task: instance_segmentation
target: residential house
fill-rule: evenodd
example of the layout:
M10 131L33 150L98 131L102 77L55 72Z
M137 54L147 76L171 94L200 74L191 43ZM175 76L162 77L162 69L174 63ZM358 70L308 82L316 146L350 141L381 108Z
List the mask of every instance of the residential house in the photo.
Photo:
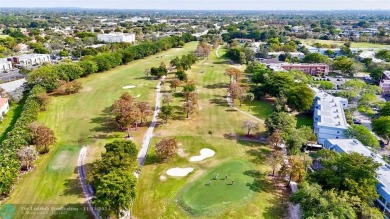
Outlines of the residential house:
M0 120L2 120L4 116L9 110L9 99L7 98L0 97Z

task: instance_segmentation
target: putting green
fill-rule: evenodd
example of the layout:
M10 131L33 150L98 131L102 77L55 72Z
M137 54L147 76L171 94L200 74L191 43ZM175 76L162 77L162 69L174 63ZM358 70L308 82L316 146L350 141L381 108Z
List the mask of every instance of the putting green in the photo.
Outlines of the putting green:
M79 152L79 148L75 147L65 147L56 151L53 157L50 161L48 166L47 167L47 171L53 172L61 171L72 170L72 168L69 168L69 163L73 164L77 162L77 156L74 156Z
M253 178L246 173L253 171L253 165L247 161L234 159L223 163L208 172L203 176L191 184L180 193L178 201L183 208L190 213L195 215L202 214L212 215L221 212L232 204L236 204L244 201L250 199L254 193L249 186L253 182ZM214 178L218 174L220 175L216 181ZM228 178L224 180L226 174ZM234 180L234 184L232 184L232 180ZM211 185L209 185L209 181L211 181Z

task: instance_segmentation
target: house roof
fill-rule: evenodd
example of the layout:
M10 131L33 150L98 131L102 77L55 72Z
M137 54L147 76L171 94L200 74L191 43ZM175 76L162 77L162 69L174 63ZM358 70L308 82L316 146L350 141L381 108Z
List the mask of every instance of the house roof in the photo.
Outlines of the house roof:
M313 122L315 122L317 126L323 126L335 128L340 129L347 129L349 125L348 124L345 117L343 105L343 102L347 102L347 100L343 98L333 96L323 91L321 91L315 88L311 88L315 93L316 98L314 102L315 108L315 115L319 118Z
M0 97L0 108L1 108L8 102L8 98L6 98Z

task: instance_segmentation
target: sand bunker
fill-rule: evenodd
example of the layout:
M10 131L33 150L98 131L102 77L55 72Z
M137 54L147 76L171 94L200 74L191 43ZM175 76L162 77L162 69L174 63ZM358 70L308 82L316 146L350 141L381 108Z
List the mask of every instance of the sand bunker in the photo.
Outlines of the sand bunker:
M191 167L187 168L172 168L166 171L166 174L170 176L186 176L191 172L195 169L194 168L190 168Z
M129 89L137 87L134 85L129 85L127 86L123 86L122 89Z
M207 158L212 157L216 154L215 153L213 150L206 148L200 150L200 156L194 156L190 158L190 161L193 162L201 161Z

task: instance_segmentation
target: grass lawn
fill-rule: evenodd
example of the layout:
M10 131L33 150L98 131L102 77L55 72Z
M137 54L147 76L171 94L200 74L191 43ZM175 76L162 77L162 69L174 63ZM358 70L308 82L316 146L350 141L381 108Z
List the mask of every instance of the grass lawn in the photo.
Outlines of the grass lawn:
M274 108L273 104L270 103L263 100L253 100L252 102L244 101L242 104L242 106L239 106L239 104L238 100L235 100L235 106L244 111L248 112L257 117L264 120L271 114L274 112ZM249 108L248 103L249 105L250 103L250 111Z
M0 35L0 38L5 38L9 36L10 35Z
M253 181L252 174L258 172L252 170L254 165L249 162L244 160L229 160L210 170L208 172L191 184L183 191L179 198L179 203L188 211L195 215L202 214L212 215L212 212L219 212L219 211L227 208L233 204L236 205L243 201L250 200L254 192L252 187ZM220 175L217 179L213 178L218 174ZM228 176L226 180L224 176ZM232 183L234 179L234 185Z
M159 54L160 58L155 55L120 66L107 72L94 74L78 80L83 84L82 92L73 95L54 97L46 112L39 114L39 120L49 126L55 132L58 144L52 148L48 154L41 157L36 163L36 168L31 172L23 176L7 203L18 204L53 204L59 207L64 206L73 206L80 207L85 201L80 188L76 168L80 147L87 144L88 148L87 162L91 162L99 157L105 143L126 136L125 132L117 129L113 126L106 123L108 118L107 109L123 92L129 92L138 100L148 100L154 105L156 80L145 79L144 69L159 65L162 61L168 64L170 60L177 56L182 55L195 50L196 42L188 43L184 48L175 48ZM137 132L133 131L136 144L140 146L146 127L140 127ZM123 90L122 87L131 84L135 84L137 88ZM51 218L50 214L38 215L33 218ZM32 218L28 215L18 214L18 218ZM81 210L79 218L83 218L85 214Z
M375 48L386 49L390 48L390 45L380 44L369 43L363 42L351 42L351 48ZM327 40L311 39L305 39L307 40L301 39L301 42L307 44L311 45L317 42L323 44L335 44L339 46L343 45L346 42L342 41Z
M313 115L310 113L301 113L297 115L296 114L297 124L297 128L298 128L302 126L307 126L312 127L313 125Z
M0 126L0 143L5 139L8 132L11 131L18 118L19 118L23 108L25 101L27 97L25 95L20 101L19 103L12 103L10 106L10 108L3 120L1 121Z
M226 138L226 134L233 133L243 134L245 130L241 129L242 122L249 117L229 108L226 102L227 89L229 78L224 75L225 69L229 67L228 61L223 58L217 58L214 50L206 61L196 63L189 72L189 78L196 82L199 97L198 106L198 112L186 120L179 111L183 101L181 95L175 94L174 102L170 104L177 109L176 117L165 124L161 124L155 132L145 165L141 173L137 188L137 197L134 202L132 215L136 218L211 218L283 218L286 207L282 203L283 194L266 179L260 180L263 189L248 188L246 185L242 190L236 190L234 205L220 208L217 206L224 206L222 202L224 198L211 200L206 211L210 212L212 216L205 214L195 215L181 204L182 197L186 197L187 203L196 207L200 205L201 198L190 198L186 191L197 185L201 184L220 168L227 169L230 163L233 169L236 169L237 179L242 177L242 183L254 183L245 175L239 175L246 170L260 171L260 173L266 173L272 170L266 162L266 158L270 151L269 147L257 143L245 142ZM177 156L166 163L159 163L155 156L154 147L157 141L164 137L176 137L184 154ZM189 162L189 157L198 155L201 148L210 148L216 152L215 156L199 162ZM185 177L171 177L166 175L167 170L176 167L193 167L194 171ZM220 56L227 51L222 47L219 52ZM238 158L243 166L233 164ZM265 131L264 125L261 125L259 132ZM162 175L166 176L167 180L159 180ZM169 75L167 81L174 76ZM169 90L168 85L163 90ZM205 196L211 198L212 194ZM228 164L225 168L224 163Z

